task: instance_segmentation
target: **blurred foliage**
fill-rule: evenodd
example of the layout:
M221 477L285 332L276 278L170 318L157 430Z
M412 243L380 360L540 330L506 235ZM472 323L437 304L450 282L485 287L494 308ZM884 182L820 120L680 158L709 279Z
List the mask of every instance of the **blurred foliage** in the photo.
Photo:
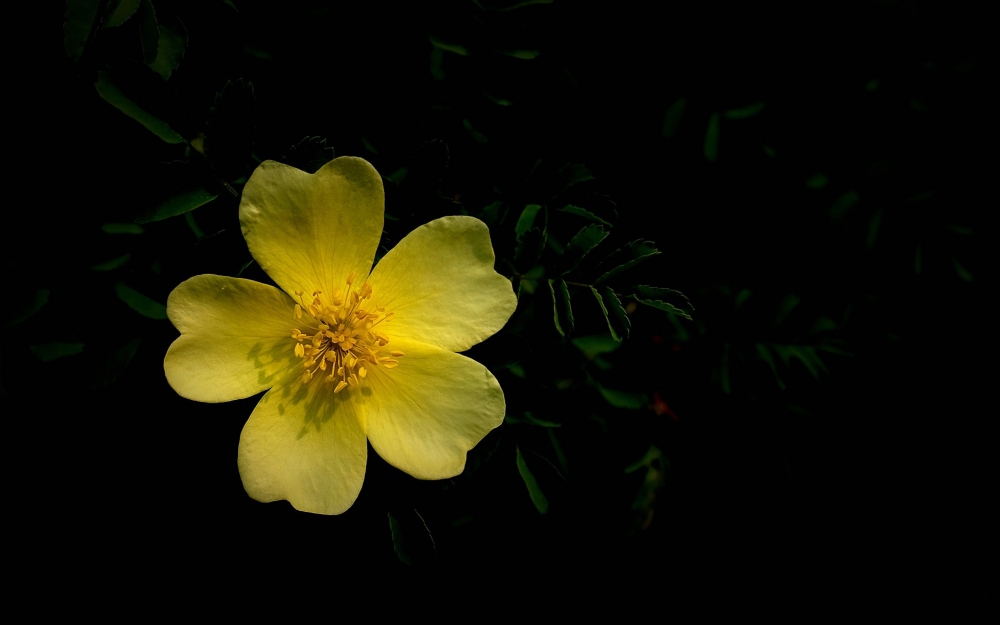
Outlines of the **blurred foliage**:
M933 475L989 474L982 446L926 469L923 436L932 415L952 415L953 425L935 430L959 449L976 428L973 399L984 375L968 356L985 321L986 240L979 112L990 69L974 35L944 46L933 33L958 32L978 22L967 4L867 2L831 15L806 9L824 31L777 32L783 16L767 8L732 8L723 23L698 6L671 7L670 20L648 19L612 3L486 1L417 2L390 8L308 1L281 7L250 1L68 0L53 99L64 107L50 134L78 155L50 192L68 211L45 236L44 253L25 239L39 215L13 213L5 230L4 265L10 278L0 357L5 398L44 393L57 378L61 393L105 416L79 434L101 453L71 455L90 479L128 487L128 507L173 523L199 525L198 536L235 547L243 534L323 533L327 552L385 567L482 566L534 558L565 570L596 570L601 557L625 567L656 561L698 562L702 552L753 544L804 544L814 558L827 558L893 521L858 526L855 516L901 519L920 497L946 496ZM379 257L415 227L442 215L469 214L489 224L499 271L512 279L519 306L504 331L467 352L497 375L508 401L506 422L470 452L465 473L451 480L419 483L370 455L365 487L355 507L341 518L317 519L246 499L235 467L236 440L255 399L208 407L177 398L162 378L162 357L175 334L163 312L167 293L187 276L214 273L271 282L250 257L236 219L242 184L259 161L274 158L312 172L335 154L368 158L385 177L386 221ZM976 504L962 504L968 517L985 518ZM124 429L135 444L115 445Z

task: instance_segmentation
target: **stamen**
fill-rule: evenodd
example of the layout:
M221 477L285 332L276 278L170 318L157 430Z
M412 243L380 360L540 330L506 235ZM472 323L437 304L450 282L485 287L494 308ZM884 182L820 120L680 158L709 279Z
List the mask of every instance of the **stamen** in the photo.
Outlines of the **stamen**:
M390 321L394 314L373 303L365 309L359 309L361 302L371 300L373 293L372 285L367 280L356 290L350 289L357 275L353 272L347 278L348 291L337 290L331 301L323 302L321 290L313 291L311 301L305 299L305 291L295 291L300 301L294 305L294 318L303 318L303 311L308 312L315 324L312 335L303 332L298 328L291 329L290 336L295 342L293 348L295 356L303 359L302 383L309 383L316 375L317 370L330 373L323 378L328 382L335 382L334 394L348 387L359 387L372 367L383 366L387 369L396 368L400 363L396 359L404 356L403 351L395 350L388 352L392 357L378 355L379 350L389 343L389 336L374 328L384 321Z

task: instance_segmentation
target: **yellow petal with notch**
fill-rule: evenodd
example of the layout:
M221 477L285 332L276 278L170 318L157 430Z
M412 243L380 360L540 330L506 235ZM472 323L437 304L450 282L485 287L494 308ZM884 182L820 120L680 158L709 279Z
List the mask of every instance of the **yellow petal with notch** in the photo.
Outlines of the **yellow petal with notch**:
M342 286L352 272L364 277L369 273L383 228L384 192L380 175L367 161L354 157L340 157L329 162L313 174L273 161L265 161L255 170L245 185L240 206L240 220L242 231L252 255L272 279L291 296L301 290L308 297L317 290L330 294Z
M167 316L182 334L171 345L164 359L164 369L169 384L181 396L201 402L221 402L248 397L271 387L285 370L297 364L290 335L294 322L292 317L293 303L285 293L271 286L248 280L214 275L199 275L186 280L172 291L167 301Z
M330 386L297 383L298 376L289 376L264 396L253 411L241 434L238 452L238 467L244 487L252 498L264 502L286 499L298 510L323 514L339 514L347 510L357 498L363 484L367 458L367 447L364 433L352 402L342 401L343 394L334 395Z
M513 313L517 303L510 281L493 270L495 259L487 225L475 218L466 216L449 216L432 221L412 231L381 259L369 278L376 303L395 313L393 320L383 328L392 339L409 339L437 346L449 351L463 351L491 336L501 329ZM396 349L394 341L389 347Z
M401 349L407 353L396 368L370 367L364 383L372 388L370 393L353 393L349 400L358 406L357 412L364 415L364 427L369 440L378 454L390 464L419 479L440 479L452 477L462 472L466 462L466 453L502 422L505 412L504 395L496 379L483 365L464 356L429 345L412 341L400 341Z

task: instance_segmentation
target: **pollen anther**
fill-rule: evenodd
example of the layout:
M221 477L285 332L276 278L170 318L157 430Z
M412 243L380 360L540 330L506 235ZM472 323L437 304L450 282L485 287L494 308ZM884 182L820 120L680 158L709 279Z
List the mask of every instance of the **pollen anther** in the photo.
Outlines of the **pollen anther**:
M356 289L351 289L356 276L353 272L347 277L347 291L336 290L332 298L324 300L321 290L312 292L312 301L305 300L305 291L295 291L301 303L295 303L294 317L302 320L306 312L312 319L305 318L306 332L293 328L290 337L295 340L294 355L303 359L302 383L309 383L318 371L329 371L329 375L322 376L327 382L336 382L333 393L338 393L348 387L359 387L367 375L369 366L381 366L391 370L400 364L397 359L405 355L401 350L390 351L392 358L377 355L380 349L389 343L389 337L374 327L382 322L392 320L393 314L381 306L373 305L367 310L359 309L360 302L372 299L374 289L367 280Z

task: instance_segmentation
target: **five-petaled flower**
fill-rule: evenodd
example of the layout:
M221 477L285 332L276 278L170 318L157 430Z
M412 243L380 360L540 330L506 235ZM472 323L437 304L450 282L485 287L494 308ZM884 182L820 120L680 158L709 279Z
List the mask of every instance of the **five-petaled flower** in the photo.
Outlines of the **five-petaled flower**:
M339 157L312 174L270 160L259 165L244 187L239 217L250 253L282 290L255 281L214 275L197 275L180 284L168 297L168 317L181 334L171 345L163 362L167 380L180 395L197 401L222 403L266 391L243 428L238 451L238 468L249 496L261 501L287 500L298 510L330 514L342 513L354 503L363 483L367 459L366 437L383 460L419 479L451 478L464 470L467 452L504 419L505 399L496 378L482 365L459 353L498 332L517 306L510 282L494 270L494 255L486 225L472 217L454 216L434 220L409 233L372 268L383 227L384 193L380 175L361 158Z

